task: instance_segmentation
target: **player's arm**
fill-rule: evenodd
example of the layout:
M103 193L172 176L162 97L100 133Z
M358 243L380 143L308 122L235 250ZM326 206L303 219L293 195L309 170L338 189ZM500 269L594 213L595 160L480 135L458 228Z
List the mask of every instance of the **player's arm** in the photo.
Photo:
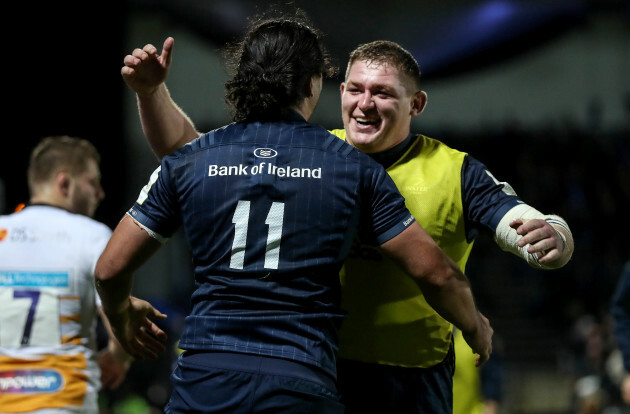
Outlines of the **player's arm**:
M104 326L108 335L108 345L98 354L98 362L101 372L101 383L104 388L117 389L124 380L133 359L131 355L127 354L116 338L111 329L111 326L102 308L103 307L99 307L99 313Z
M514 207L507 212L500 221L495 233L495 240L502 249L513 253L522 257L533 267L544 269L554 269L559 268L567 264L571 258L574 250L574 243L572 234L567 223L562 217L555 215L546 215L532 207L525 204L521 204Z
M463 199L468 229L470 224L486 228L493 233L495 241L504 251L508 251L526 260L530 266L545 269L554 269L564 266L571 258L574 248L574 241L568 224L561 216L544 214L523 202L508 183L498 181L488 170L484 164L468 155L465 159L462 172Z
M102 306L111 326L112 331L126 352L136 358L157 358L157 352L165 349L164 342L167 335L151 319L163 319L167 317L153 307L150 303L131 296L133 280L133 273L155 253L161 244L152 237L134 220L126 214L114 231L104 251L98 261L95 270L96 284L98 292L102 301Z
M492 350L492 339L493 331L487 319L478 310L475 303L469 282L466 277L457 266L439 247L418 223L414 222L406 229L395 237L382 244L381 248L389 255L393 257L414 279L421 289L429 305L434 309L445 319L460 329L467 343L478 356L476 365L480 366L488 359Z
M156 156L160 159L201 135L194 126L191 120L173 100L165 83L172 60L174 40L171 36L165 40L161 56L153 45L147 44L141 49L134 49L132 53L124 58L124 65L121 70L122 77L126 83L136 94L139 113L144 134Z

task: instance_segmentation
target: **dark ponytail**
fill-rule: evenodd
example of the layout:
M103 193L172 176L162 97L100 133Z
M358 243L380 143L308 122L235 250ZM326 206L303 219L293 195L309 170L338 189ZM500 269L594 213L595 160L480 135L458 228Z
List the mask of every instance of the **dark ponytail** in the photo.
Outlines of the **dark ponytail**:
M237 121L268 121L277 120L292 107L298 104L308 96L311 76L331 76L337 71L332 66L322 43L320 34L302 17L292 18L270 18L257 21L253 23L241 42L228 49L228 57L231 61L234 73L232 78L226 84L226 101L232 110L232 120Z

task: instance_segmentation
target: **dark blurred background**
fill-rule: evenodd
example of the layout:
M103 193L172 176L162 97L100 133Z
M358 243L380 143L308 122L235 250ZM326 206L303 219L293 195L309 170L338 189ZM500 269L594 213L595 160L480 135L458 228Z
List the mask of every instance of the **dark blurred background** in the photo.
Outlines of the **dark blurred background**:
M343 75L348 54L357 44L378 39L395 40L414 53L420 64L430 105L414 122L412 130L441 140L482 160L499 180L509 182L526 202L544 212L560 214L569 221L576 243L574 258L564 269L538 272L500 249L487 237L477 240L467 271L482 311L491 319L505 360L506 378L501 413L578 413L578 397L595 389L602 391L601 414L618 413L610 365L615 346L610 334L609 301L624 262L630 259L628 214L630 205L630 2L626 0L540 0L344 1L320 0L316 2L294 1L326 35L326 44ZM135 48L151 42L160 48L166 36L175 36L174 62L168 82L172 95L202 132L230 122L223 100L224 73L220 58L220 47L239 36L249 16L266 9L272 2L248 0L132 0L110 3L70 2L12 4L4 17L14 25L4 25L5 125L7 130L0 163L0 213L7 213L28 197L25 174L29 151L42 136L67 133L94 141L103 156L102 171L106 198L96 217L113 228L158 164L142 137L133 95L119 76L123 58ZM168 377L176 352L176 341L192 282L187 246L179 234L137 275L135 293L154 301L169 317L172 351L157 362L136 362L125 385L119 391L103 393L103 412L122 413L159 412L168 395ZM339 78L328 80L312 121L330 128L340 127Z

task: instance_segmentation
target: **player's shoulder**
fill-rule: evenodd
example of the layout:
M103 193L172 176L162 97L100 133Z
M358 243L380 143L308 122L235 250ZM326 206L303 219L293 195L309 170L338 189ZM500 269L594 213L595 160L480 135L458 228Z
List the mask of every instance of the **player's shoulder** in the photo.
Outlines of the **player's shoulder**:
M326 143L331 144L347 157L367 167L372 171L377 170L385 170L382 166L369 155L364 153L348 143L346 139L346 129L333 129L327 131L331 137Z
M90 226L96 234L97 233L107 235L111 235L112 231L110 227L103 223L99 221L92 218L81 215L77 215L79 220L82 220L85 224L85 226Z
M417 143L421 144L424 150L430 148L435 151L442 151L453 156L458 158L467 156L469 154L467 152L459 150L439 139L420 134L417 134Z
M58 207L43 205L28 206L22 210L5 216L0 217L0 228L8 228L45 229L49 232L56 232L67 235L72 240L84 240L107 239L111 236L112 230L105 224L87 216L80 214L70 212Z
M369 175L380 172L385 173L385 168L379 163L367 154L359 150L355 147L349 144L344 140L339 138L339 136L328 131L326 138L322 146L325 151L335 155L332 162L339 162L344 163L348 166L352 166L356 171L361 170L365 174Z
M345 129L333 129L328 131L330 132L330 133L345 141L346 139L346 133Z
M221 140L224 136L226 134L234 133L234 129L239 127L241 123L234 122L223 126L201 134L197 137L163 158L166 161L172 160L184 157L192 153L208 148L217 144L217 140Z
M67 222L67 226L73 226L79 233L90 234L93 236L109 237L111 235L112 231L109 226L93 218L81 214L73 213L63 210L56 213L63 217Z
M207 132L192 140L176 150L172 153L164 157L164 160L169 160L176 159L191 153L199 150L204 147L208 145L209 137L210 132Z

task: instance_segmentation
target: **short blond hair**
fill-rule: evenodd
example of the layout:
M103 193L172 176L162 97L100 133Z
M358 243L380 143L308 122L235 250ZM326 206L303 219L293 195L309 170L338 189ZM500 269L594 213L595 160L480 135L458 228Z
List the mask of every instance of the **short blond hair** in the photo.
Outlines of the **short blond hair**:
M28 184L31 195L35 194L42 185L48 183L60 172L64 171L74 177L79 175L87 170L88 166L88 160L92 159L98 164L100 161L100 154L94 145L88 141L84 139L63 135L65 136L51 136L43 138L33 150L31 153L27 173Z
M384 65L388 65L396 69L402 74L406 75L412 82L415 90L410 92L418 92L421 88L421 73L419 65L417 61L410 52L397 43L391 41L379 40L360 45L350 53L349 59L345 76L345 80L347 81L350 70L353 64L359 61L369 64Z

